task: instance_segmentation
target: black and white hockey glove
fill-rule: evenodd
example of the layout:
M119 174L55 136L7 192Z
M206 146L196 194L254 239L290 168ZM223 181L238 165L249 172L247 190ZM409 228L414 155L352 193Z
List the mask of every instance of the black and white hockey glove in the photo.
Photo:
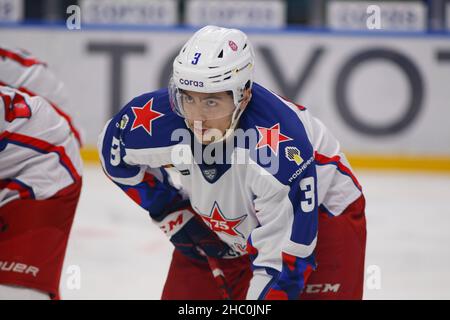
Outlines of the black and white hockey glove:
M231 248L217 236L202 220L193 210L189 201L185 201L183 206L178 205L178 207L175 211L164 214L156 218L153 217L153 220L158 226L169 238L177 250L189 257L206 261L205 255L216 258L222 258Z

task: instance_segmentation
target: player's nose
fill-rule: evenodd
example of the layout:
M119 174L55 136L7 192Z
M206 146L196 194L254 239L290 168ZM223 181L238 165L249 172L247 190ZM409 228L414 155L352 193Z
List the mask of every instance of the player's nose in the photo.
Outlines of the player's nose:
M201 108L196 108L195 112L193 114L194 121L199 121L204 122L208 119L208 115L207 112L204 111L203 108L199 107Z

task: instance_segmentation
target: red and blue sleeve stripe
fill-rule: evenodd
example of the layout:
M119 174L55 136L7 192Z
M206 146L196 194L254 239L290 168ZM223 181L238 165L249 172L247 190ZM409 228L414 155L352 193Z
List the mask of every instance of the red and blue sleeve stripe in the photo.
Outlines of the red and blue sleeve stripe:
M6 131L0 135L0 139L5 146L9 143L36 151L43 154L54 153L58 156L60 164L61 164L75 182L79 181L81 178L72 161L66 152L64 147L51 144L43 140L39 139L29 136L17 133L13 133Z
M80 131L74 126L72 118L53 102L48 100L46 97L42 97L48 102L58 115L65 119L70 129L74 135L80 147L82 147L82 141ZM27 94L32 97L37 96L37 94L24 87L20 87L16 89ZM9 85L5 83L1 81L0 81L0 86L7 86Z
M0 189L8 189L17 191L20 199L35 199L35 195L33 189L28 185L18 179L2 179L4 180L0 180Z
M317 165L335 165L338 171L342 174L347 176L351 178L351 179L355 185L359 190L362 190L362 188L356 177L350 169L342 163L340 156L336 155L332 157L329 157L324 155L317 152L315 152L314 156Z
M46 66L47 65L43 62L33 57L29 56L28 57L3 48L0 48L0 57L4 58L8 58L16 62L25 67L30 67L34 65L42 65Z

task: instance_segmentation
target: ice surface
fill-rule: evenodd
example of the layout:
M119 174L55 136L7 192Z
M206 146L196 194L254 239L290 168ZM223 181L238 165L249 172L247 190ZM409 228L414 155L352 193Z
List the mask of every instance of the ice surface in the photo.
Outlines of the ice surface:
M362 171L355 171L365 191L367 202L368 237L366 259L366 268L372 265L378 266L381 273L381 289L372 289L365 285L364 299L450 299L450 175L435 174ZM90 165L85 168L83 190L70 238L61 281L61 294L63 299L159 299L170 261L172 246L163 234L153 225L146 212L135 204L117 187L105 177L99 166ZM71 266L76 266L80 272L80 288L73 288L74 270Z

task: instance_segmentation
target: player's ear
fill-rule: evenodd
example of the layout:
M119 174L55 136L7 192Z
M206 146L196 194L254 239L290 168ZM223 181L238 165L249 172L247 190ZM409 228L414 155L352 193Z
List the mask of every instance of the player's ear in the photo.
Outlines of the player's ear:
M251 88L248 88L244 90L243 99L241 103L240 108L244 111L250 101L252 96L251 92Z

